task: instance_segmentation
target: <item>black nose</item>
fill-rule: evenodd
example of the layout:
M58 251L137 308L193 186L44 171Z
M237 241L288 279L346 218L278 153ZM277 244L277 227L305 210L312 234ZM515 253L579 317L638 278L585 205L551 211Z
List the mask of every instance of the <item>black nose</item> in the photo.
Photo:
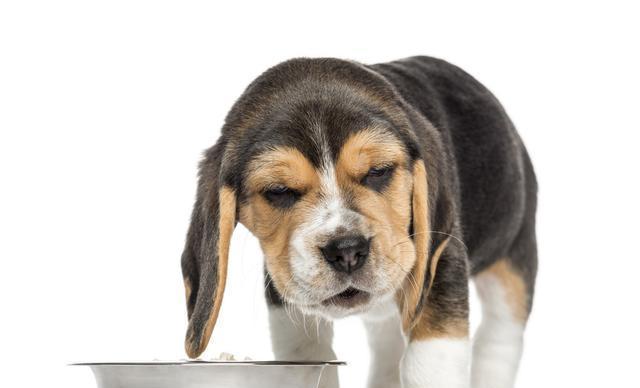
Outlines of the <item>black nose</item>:
M362 236L350 236L346 237L342 237L331 240L327 245L321 248L324 258L337 270L342 272L351 273L357 270L363 266L369 253L370 242Z

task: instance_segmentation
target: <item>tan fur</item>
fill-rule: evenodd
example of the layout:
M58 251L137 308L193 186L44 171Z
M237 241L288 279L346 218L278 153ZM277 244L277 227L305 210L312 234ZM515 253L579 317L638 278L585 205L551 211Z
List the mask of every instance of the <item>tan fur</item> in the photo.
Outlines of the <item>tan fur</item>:
M422 312L415 325L412 329L409 335L409 341L421 341L429 339L442 338L467 338L469 335L469 326L468 321L462 319L449 321L442 325L433 325L432 323L434 320L432 316L433 312L427 307Z
M197 345L197 349L190 348L189 342L187 345L187 354L193 358L202 353L206 347L208 343L217 319L223 298L226 282L228 263L228 257L230 241L233 230L235 226L236 202L236 197L235 192L231 187L224 186L219 193L219 207L220 211L219 218L218 260L218 276L217 283L212 310L205 328L201 343Z
M428 183L425 166L423 160L419 160L414 163L413 170L413 185L412 196L413 218L413 227L415 251L415 262L409 274L405 280L401 295L397 299L401 307L403 327L405 332L410 330L410 327L414 321L414 312L421 296L423 289L430 245L428 197Z
M373 128L366 130L360 131L350 136L346 141L341 149L336 167L339 175L344 175L358 181L367 173L370 168L388 164L400 164L404 167L405 164L406 154L402 145L392 134Z
M419 316L409 328L410 336L410 340L422 340L432 338L459 338L468 337L469 329L467 320L455 320L448 322L444 325L433 325L433 312L427 305L421 312ZM440 258L450 240L449 236L438 246L430 260L429 269L430 278L425 297L427 298L433 284L437 270L437 266Z
M437 269L437 265L440 258L450 239L448 236L438 247L434 253L431 259L430 266L430 279L428 287L426 292L427 297L432 287L434 282Z
M250 172L246 183L251 195L260 192L271 185L278 184L283 184L290 188L303 192L307 191L318 185L318 175L316 170L307 158L297 149L290 147L278 147L262 154L252 161L248 169Z
M267 152L254 159L249 168L250 174L247 180L247 186L249 190L249 197L247 202L240 210L240 222L248 228L259 240L266 259L266 264L276 289L283 291L291 277L291 269L289 259L289 241L292 233L304 220L305 215L309 213L314 204L314 200L317 196L319 188L319 179L318 172L307 158L297 149L289 147L280 147ZM268 202L262 195L264 189L277 184L281 184L305 194L300 202L296 204L295 211L283 211L272 206Z
M192 292L192 288L191 283L188 278L183 278L185 290L185 295L187 303L187 305L190 298Z
M528 316L528 294L526 285L521 275L514 270L506 257L495 262L488 268L477 276L483 276L487 274L496 278L504 288L507 299L507 303L512 311L513 317L521 323L526 323Z

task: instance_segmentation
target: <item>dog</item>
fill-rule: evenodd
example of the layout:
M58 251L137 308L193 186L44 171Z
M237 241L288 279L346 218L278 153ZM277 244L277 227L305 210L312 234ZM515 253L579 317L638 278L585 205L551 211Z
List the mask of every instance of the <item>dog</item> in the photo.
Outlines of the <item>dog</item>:
M537 185L532 164L519 135L499 102L485 87L461 69L442 60L421 56L372 65L330 58L288 60L269 69L251 83L229 112L217 143L205 152L199 171L197 195L181 261L189 320L184 349L194 359L206 348L220 309L225 287L230 237L238 221L259 239L265 261L265 285L274 354L278 359L297 360L336 359L332 347L332 320L354 314L363 317L373 355L368 381L370 387L451 387L500 388L513 386L522 350L523 334L532 306L537 265L535 226ZM483 318L472 344L469 339L469 278L474 280L482 306ZM336 374L323 376L322 387L337 387Z

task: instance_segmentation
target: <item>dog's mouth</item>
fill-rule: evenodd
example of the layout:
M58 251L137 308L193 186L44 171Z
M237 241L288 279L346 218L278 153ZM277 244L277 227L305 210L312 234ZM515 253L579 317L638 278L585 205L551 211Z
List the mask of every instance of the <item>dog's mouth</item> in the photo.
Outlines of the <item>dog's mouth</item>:
M365 303L369 300L371 296L370 293L350 287L345 290L323 301L322 304L326 306L338 306L347 308L351 308Z

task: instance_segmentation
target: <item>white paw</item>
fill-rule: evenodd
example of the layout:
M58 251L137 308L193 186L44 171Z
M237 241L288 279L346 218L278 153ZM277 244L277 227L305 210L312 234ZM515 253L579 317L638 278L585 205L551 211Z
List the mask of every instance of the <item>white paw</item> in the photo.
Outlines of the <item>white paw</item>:
M433 339L421 341L414 341L409 344L401 363L402 388L470 388L470 351L469 340L465 339Z

